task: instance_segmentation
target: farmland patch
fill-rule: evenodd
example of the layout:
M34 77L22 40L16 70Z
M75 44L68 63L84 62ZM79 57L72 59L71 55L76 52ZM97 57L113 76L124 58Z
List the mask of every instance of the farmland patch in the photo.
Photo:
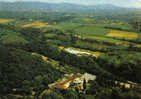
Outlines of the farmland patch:
M11 19L0 19L0 24L11 22L14 20Z
M35 22L28 24L23 25L22 27L26 28L29 27L41 28L46 27L53 27L47 23L40 22L36 21L38 22Z
M106 36L110 37L121 38L126 39L133 40L138 38L138 34L134 32L129 32L116 30L111 30L110 33L109 32Z

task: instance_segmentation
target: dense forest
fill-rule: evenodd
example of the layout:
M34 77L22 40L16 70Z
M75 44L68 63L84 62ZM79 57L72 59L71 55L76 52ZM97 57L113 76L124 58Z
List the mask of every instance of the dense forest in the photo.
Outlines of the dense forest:
M141 99L141 52L141 35L140 24L141 20L137 18L141 16L135 11L140 9L129 9L118 7L112 7L112 10L109 10L112 5L105 5L105 7L109 6L106 11L99 7L95 12L94 7L89 7L85 9L81 6L71 4L59 4L54 10L52 7L56 6L56 4L45 4L39 3L32 4L34 2L28 3L21 3L17 2L12 4L8 3L0 3L0 99L115 99ZM76 88L70 88L66 89L60 88L55 88L51 89L48 85L55 82L59 79L64 77L65 74L69 74L71 73L75 74L79 73L83 74L85 73L89 73L96 76L96 80L90 81L87 84L84 80L84 89L81 91ZM78 55L68 52L67 49L82 51L87 51L87 53L94 53L95 57L91 54ZM63 11L55 11L55 9L62 9L63 5L69 5L69 7ZM15 10L15 5L20 8L25 8L21 10ZM39 4L39 8L34 7L35 4ZM114 37L112 33L116 33L120 35L114 34ZM119 12L115 14L115 10ZM73 11L75 7L76 11ZM87 11L92 10L89 12Z

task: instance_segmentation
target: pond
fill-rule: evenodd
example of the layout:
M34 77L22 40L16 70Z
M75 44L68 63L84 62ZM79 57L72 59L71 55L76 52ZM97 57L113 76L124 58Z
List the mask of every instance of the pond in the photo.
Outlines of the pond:
M64 49L68 52L74 54L83 54L92 55L96 57L96 56L88 52L81 51L73 49L67 48L69 49Z

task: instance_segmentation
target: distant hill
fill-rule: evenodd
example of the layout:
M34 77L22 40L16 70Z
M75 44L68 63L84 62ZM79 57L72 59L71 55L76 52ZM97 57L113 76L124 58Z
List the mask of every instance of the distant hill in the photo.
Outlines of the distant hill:
M0 2L0 11L4 11L2 10L7 11L48 11L63 12L95 12L108 11L112 12L110 11L128 11L126 10L130 11L137 10L134 8L124 8L108 4L98 5L89 6L81 5L74 4L68 3L51 3L35 2Z

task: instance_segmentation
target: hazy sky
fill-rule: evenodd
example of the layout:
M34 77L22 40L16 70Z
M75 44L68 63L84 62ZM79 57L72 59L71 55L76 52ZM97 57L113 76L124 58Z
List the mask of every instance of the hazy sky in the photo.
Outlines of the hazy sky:
M10 2L15 1L34 1L49 2L53 2L57 3L64 2L70 3L83 4L88 5L103 4L112 4L120 6L129 7L141 7L141 0L0 0L1 1L12 1Z

